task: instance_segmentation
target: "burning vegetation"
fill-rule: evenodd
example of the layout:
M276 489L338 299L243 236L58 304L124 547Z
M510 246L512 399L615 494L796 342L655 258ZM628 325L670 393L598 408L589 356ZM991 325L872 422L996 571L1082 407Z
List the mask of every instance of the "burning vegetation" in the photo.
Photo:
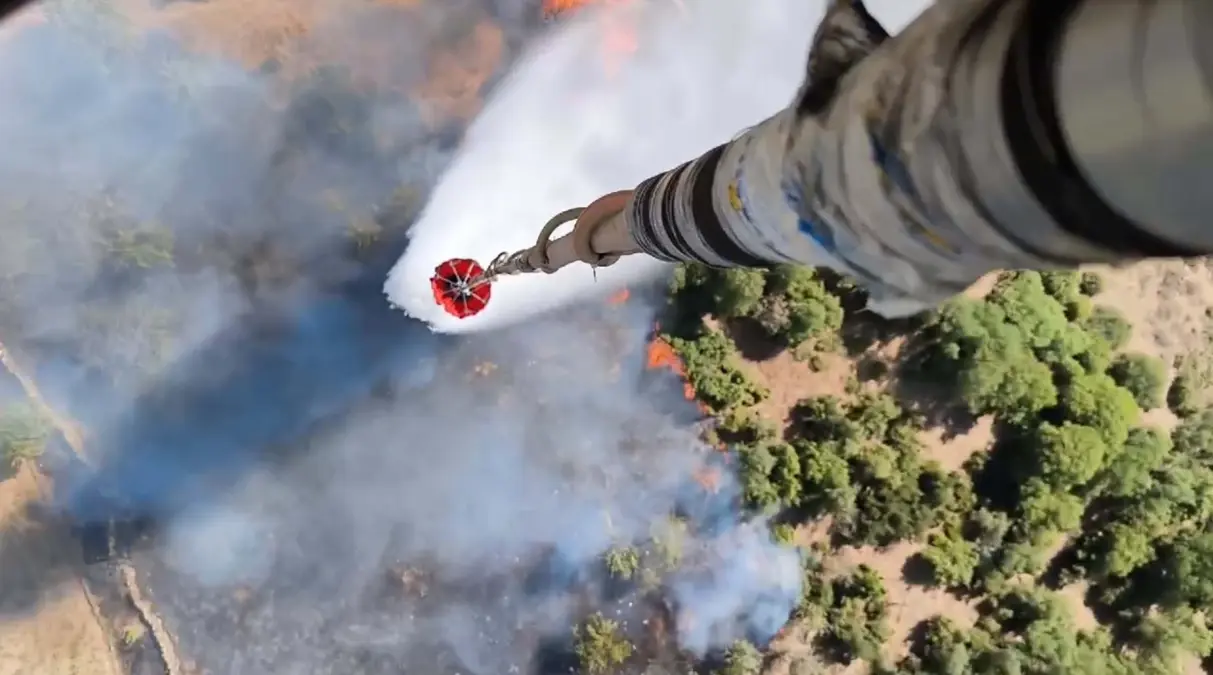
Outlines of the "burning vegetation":
M624 4L633 0L543 0L541 11L545 19L552 19L557 18L567 13L589 6L597 4L608 5L617 5Z
M43 38L70 69L40 72L35 93L56 105L10 111L21 140L51 156L71 155L80 172L49 182L30 180L24 154L0 163L22 200L20 217L6 222L7 256L0 256L0 338L50 368L43 383L88 429L90 467L27 433L12 433L3 459L51 472L87 551L94 591L116 568L137 570L183 657L203 671L225 673L255 662L263 672L354 673L503 673L542 666L554 641L576 656L571 626L596 613L610 619L630 645L626 667L697 662L667 608L710 602L695 624L738 633L753 597L786 616L795 594L770 599L743 587L682 591L688 557L740 524L736 476L699 442L685 412L694 396L667 341L647 339L652 309L626 290L585 314L492 339L442 339L388 309L378 292L427 187L452 148L446 121L461 131L513 49L506 36L520 31L475 2L447 12L429 3L368 3L342 18L326 3L236 5L214 0L149 7L117 17L121 30L89 37L122 46L105 62L63 37L60 14L24 30L43 32L3 43L8 51L0 73L18 91L35 85L5 68L40 62ZM101 194L92 181L155 156L162 175L196 177L187 190L127 171ZM82 133L69 112L83 107L118 125L104 134ZM418 42L403 40L429 21L447 24ZM186 46L148 39L144 30L167 30ZM156 635L126 636L119 625L116 640L144 645ZM695 555L696 565L727 564L727 558ZM677 378L678 394L650 385ZM396 60L398 68L385 75L379 59ZM764 533L752 545L773 546Z
M196 670L223 674L254 666L264 672L353 673L504 673L541 666L551 643L573 643L572 625L599 612L630 642L627 667L698 661L702 654L686 650L666 607L695 608L701 599L727 612L700 610L696 626L744 624L753 589L721 587L717 596L682 591L683 559L739 525L738 488L731 470L702 468L717 459L667 407L687 408L692 390L673 396L648 385L654 372L684 374L669 352L653 362L645 330L652 312L624 291L596 324L558 317L539 335L521 331L489 340L440 338L389 310L378 291L425 191L452 149L445 122L461 131L513 49L508 36L527 28L505 24L486 3L366 3L342 17L324 2L234 4L212 0L150 7L118 16L121 31L89 36L116 48L105 61L62 35L61 14L25 30L40 32L5 44L0 76L46 106L10 109L18 146L72 159L81 173L34 181L20 152L0 166L22 198L20 216L5 222L6 256L0 256L0 337L49 369L44 383L88 429L90 467L40 444L37 451L81 533L98 579L128 561ZM13 433L4 458L31 467L31 436ZM156 175L190 177L189 188L116 168L138 166L155 156ZM100 135L74 127L79 108L117 125ZM39 71L36 86L21 70L57 47L55 67ZM789 612L795 595L758 599L777 614ZM428 104L399 116L409 97ZM627 373L610 380L613 365L626 360ZM98 194L97 178L113 179L114 187ZM179 43L145 35L163 29Z
M601 46L603 66L607 73L612 75L617 74L628 58L638 50L639 45L636 33L636 27L627 11L628 5L635 0L543 0L542 12L545 19L550 20L558 19L576 11L596 8L600 10Z
M668 341L658 333L660 327L656 327L653 337L649 343L646 352L646 367L652 370L667 370L679 378L683 385L683 396L689 401L696 400L695 388L687 378L687 373L682 360Z
M128 552L187 657L209 672L449 673L687 670L715 665L749 675L763 667L762 647L792 615L833 660L883 662L896 629L894 579L866 566L839 573L791 548L801 525L818 524L852 553L914 543L936 592L982 596L994 610L978 624L924 620L925 647L904 654L903 672L982 671L988 664L1063 673L1084 662L1101 672L1171 672L1178 653L1213 651L1201 607L1208 605L1207 447L1213 422L1187 398L1175 436L1137 424L1138 405L1158 406L1161 366L1122 354L1130 329L1112 313L1091 308L1096 282L1076 275L1007 274L988 300L956 303L917 331L932 379L961 394L926 407L1017 421L984 461L952 471L931 460L920 439L926 420L873 381L793 403L787 428L754 413L772 392L743 362L740 327L759 331L762 345L807 379L839 343L844 323L866 329L847 286L810 270L678 270L663 326L644 335L652 316L628 293L544 324L487 338L441 339L386 308L378 291L429 182L452 148L445 121L462 131L522 32L482 3L371 2L342 18L324 4L209 0L126 16L183 36L192 53L169 52L184 69L160 72L166 46L135 33L106 61L62 38L58 15L28 26L30 40L5 40L1 68L18 104L6 109L16 130L0 168L18 197L0 258L0 338L29 354L67 409L88 423L97 469L73 465L18 408L5 408L3 460L52 472L70 516L87 527L136 514L157 525ZM1083 564L1064 571L1091 584L1117 630L1082 631L1041 584L1008 584L1038 573L1057 541L1067 541ZM695 427L667 413L689 401L714 420L722 452L706 452ZM60 590L76 565L47 560L48 578L19 587L30 598ZM72 157L75 173L31 177L32 157ZM104 135L74 127L79 109L116 125ZM24 556L28 530L5 531L3 554ZM419 105L396 129L382 119L411 96ZM627 54L635 33L603 43L608 54ZM678 380L676 396L646 386L654 377ZM192 178L168 191L148 173ZM320 204L327 188L342 196L340 210ZM397 199L403 181L418 186L408 205ZM231 60L251 72L232 87ZM152 103L116 95L140 90ZM1114 525L1083 533L1087 520ZM155 171L130 173L155 157Z

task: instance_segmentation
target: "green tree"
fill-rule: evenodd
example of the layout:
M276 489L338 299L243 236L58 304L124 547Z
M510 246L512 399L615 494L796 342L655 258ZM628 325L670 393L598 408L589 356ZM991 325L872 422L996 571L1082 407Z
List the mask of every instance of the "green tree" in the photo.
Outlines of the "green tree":
M609 675L619 668L633 653L634 647L621 633L617 623L596 613L584 621L575 632L575 652L578 656L582 671L588 675Z
M683 263L675 267L669 283L668 291L671 295L676 297L703 287L709 283L711 276L711 269L703 265Z
M880 439L886 437L893 423L903 416L903 410L894 398L888 394L865 391L857 395L854 401L847 406L847 418L852 422L862 438L869 439Z
M897 464L885 464L892 470L885 478L873 480L866 477L863 481L863 489L859 492L855 517L850 522L836 522L836 530L853 542L886 547L899 540L916 538L934 524L935 511L926 500L918 482L919 472L903 473L897 469ZM875 451L877 447L870 447L868 451Z
M803 505L813 513L831 513L848 519L856 506L857 491L851 479L848 461L840 443L824 441L797 441L795 445L799 455L803 484Z
M976 546L955 533L932 533L928 539L928 543L921 555L931 568L935 584L945 587L966 587L972 582L974 574L980 562L980 557Z
M771 336L780 340L788 346L796 346L810 339L820 338L837 332L842 326L843 312L840 300L828 290L814 269L791 266L779 266L769 273L767 283L768 294L757 310L757 318Z
M829 611L835 603L833 582L827 579L823 565L820 559L812 555L805 555L802 561L802 577L801 596L793 616L813 628L818 628L826 621Z
M693 339L670 337L670 343L682 360L690 383L701 400L714 409L720 411L736 407L748 407L763 400L770 394L767 390L750 379L737 366L737 350L732 340L719 331L709 331Z
M971 476L966 472L948 471L935 462L930 461L923 464L916 481L921 490L924 503L934 511L929 521L947 528L953 528L959 531L966 523L976 507L976 499Z
M1182 420L1172 432L1175 453L1191 459L1206 460L1213 457L1213 410L1205 410L1199 415Z
M43 453L53 431L53 427L32 404L24 402L8 406L0 412L0 453L8 465L14 466L21 461L36 459Z
M717 433L728 437L732 442L747 443L754 443L773 440L779 436L780 427L769 420L764 418L755 410L751 408L730 408L717 416L714 428Z
M832 640L840 658L846 663L856 658L872 662L879 660L882 646L889 634L887 623L887 595L878 572L861 564L857 569L847 576L836 578L833 583L833 604L827 614L826 637Z
M1115 382L1129 391L1141 409L1149 410L1162 406L1162 395L1163 387L1167 377L1166 368L1160 359L1142 354L1122 354L1115 359L1108 372Z
M770 529L772 541L782 546L791 547L796 547L796 527L789 523L780 523L771 525Z
M974 414L993 414L1009 422L1021 422L1056 403L1057 392L1051 371L1041 356L1059 360L1061 355L1085 347L1085 338L1071 334L1063 307L1046 293L1040 275L1033 273L1015 273L1003 277L985 302L961 299L947 303L928 324L927 336L934 344L926 359L926 365L956 375L961 399ZM1084 344L1067 344L1081 338Z
M1085 326L1088 330L1104 339L1114 351L1119 349L1127 343L1132 333L1132 326L1117 310L1103 306L1097 306L1093 311Z
M1090 317L1093 311L1094 307L1092 300L1084 295L1082 295L1072 299L1064 304L1065 315L1070 322L1080 324Z
M762 298L755 312L754 317L758 324L769 337L781 340L784 345L789 343L781 336L785 336L791 323L791 310L786 298L781 295L769 295Z
M719 671L720 675L758 675L761 671L763 663L762 655L753 644L745 640L736 640L728 649L725 654L723 667Z
M824 441L857 440L862 438L861 432L837 397L827 395L803 399L794 406L792 413L793 430L798 438L809 441Z
M167 267L173 264L174 235L170 229L156 227L133 229L120 229L109 232L104 239L104 244L111 263L122 269L151 269L157 267Z
M1213 650L1213 634L1208 627L1204 617L1186 606L1165 612L1155 613L1145 617L1134 631L1133 642L1139 648L1139 659L1146 673L1160 675L1181 672L1181 661L1185 655L1190 654L1200 657L1208 656Z
M963 400L974 414L992 414L1012 422L1022 421L1055 404L1057 400L1057 392L1050 369L1035 358L1025 345L1018 330L1012 326L1003 326L992 334L988 341L979 346L960 376L960 393Z
M1077 298L1081 292L1081 278L1079 272L1066 270L1040 272L1040 274L1044 289L1054 299L1063 304Z
M965 633L951 620L941 616L936 616L925 621L921 631L922 638L915 646L913 653L919 664L919 672L937 675L970 675L972 666L972 655Z
M1084 507L1082 499L1072 494L1055 488L1037 479L1031 479L1022 487L1019 511L1023 527L1030 533L1038 533L1045 535L1068 532L1077 528L1080 523Z
M1124 523L1118 522L1110 525L1104 533L1107 545L1105 550L1097 557L1097 564L1101 573L1115 576L1124 577L1155 558L1155 547L1150 532L1144 529L1137 523Z
M990 599L991 614L998 626L992 628L992 634L979 648L980 652L974 660L976 673L1029 674L1076 673L1086 675L1129 675L1135 671L1114 649L1109 635L1105 630L1081 631L1075 626L1067 609L1053 594L1024 588L1012 588Z
M1081 293L1087 296L1094 296L1099 294L1104 289L1104 280L1098 273L1090 271L1084 271L1081 273L1080 286Z
M1174 601L1190 603L1193 607L1206 607L1213 603L1213 533L1200 533L1183 539L1171 547L1168 566L1168 578L1172 584Z
M1102 436L1096 429L1078 424L1066 423L1059 427L1045 422L1039 427L1035 444L1039 466L1038 470L1040 478L1058 489L1064 490L1083 485L1092 479L1101 468L1108 451Z
M1181 372L1174 377L1167 391L1166 400L1169 409L1179 417L1184 418L1192 416L1199 412L1200 406L1197 389L1189 375Z
M608 550L604 555L604 562L609 572L618 579L628 580L632 579L640 569L641 565L640 552L633 546L620 546Z
M1015 272L999 281L986 300L1002 308L1006 322L1018 329L1028 345L1034 349L1043 349L1061 337L1069 325L1062 302L1046 290L1045 277L1040 273L1032 271Z
M667 571L676 569L682 562L688 539L688 525L685 519L674 517L669 517L654 524L651 529L651 540L662 567Z
M983 507L974 512L966 525L967 538L973 542L978 553L984 562L993 556L1002 546L1012 526L1010 517L1002 511L996 511Z
M714 299L710 290L714 270L703 265L682 263L676 266L670 279L667 296L667 302L669 309L669 320L665 322L670 333L682 336L693 333L702 326L703 315L713 311Z
M927 362L955 375L971 358L977 347L989 338L992 332L1005 323L1005 313L996 305L962 296L945 303L928 322L926 329L928 342L932 347Z
M791 506L798 503L801 495L801 464L796 451L790 444L783 442L767 442L742 448L740 452L743 491L748 503L757 509L767 509L782 506Z
M1153 472L1160 468L1172 450L1172 442L1170 437L1159 429L1138 427L1130 431L1123 451L1116 455L1101 474L1099 481L1102 487L1110 496L1121 497L1132 497L1140 495L1151 485Z
M719 317L725 319L748 316L756 312L763 297L766 279L763 271L759 269L741 268L730 268L723 270L717 270L711 288L714 304L714 313Z
M1140 411L1131 393L1119 385L1108 375L1084 375L1073 380L1063 391L1060 402L1060 411L1065 421L1090 427L1098 431L1110 449L1119 450L1127 439L1129 429L1135 426L1140 416Z
M1107 369L1112 361L1113 347L1102 337L1091 333L1089 342L1086 350L1075 357L1087 374L1103 374Z

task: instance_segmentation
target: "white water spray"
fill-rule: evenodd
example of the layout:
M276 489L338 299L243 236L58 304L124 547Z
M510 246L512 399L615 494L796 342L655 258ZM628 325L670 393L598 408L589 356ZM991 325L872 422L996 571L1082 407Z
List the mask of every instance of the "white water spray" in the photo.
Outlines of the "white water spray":
M428 280L437 264L452 257L471 257L486 265L497 253L529 247L545 221L560 210L583 205L609 191L629 188L646 178L695 157L788 104L802 79L810 38L824 11L824 0L635 0L626 4L608 3L586 11L537 44L522 58L466 134L464 146L437 187L411 234L410 247L391 273L384 289L392 303L440 332L457 333L499 328L579 300L602 297L628 284L655 278L665 269L661 263L637 256L596 272L583 265L572 265L555 274L504 278L494 286L492 302L480 315L460 320L447 315L434 303ZM892 33L901 28L927 5L926 0L875 0L867 5ZM631 31L637 47L616 70L608 64L609 31Z

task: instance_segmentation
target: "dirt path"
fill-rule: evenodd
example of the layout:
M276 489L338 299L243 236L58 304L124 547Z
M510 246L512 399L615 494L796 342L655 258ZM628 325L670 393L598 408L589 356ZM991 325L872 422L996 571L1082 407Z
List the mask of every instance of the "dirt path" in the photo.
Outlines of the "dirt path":
M185 675L172 637L139 586L135 569L126 561L118 563L118 569L130 602L154 641L168 675ZM79 424L50 405L42 395L34 379L20 363L19 359L0 343L0 364L19 381L28 399L47 419L51 420L76 455L86 464L90 463L84 445L85 434ZM96 604L88 593L87 587L78 574L73 574L75 584L85 597L93 624L107 648L112 663L109 670L66 670L65 673L112 673L116 675L122 672L108 634L107 625L96 611ZM67 538L66 545L59 548L65 560L77 559L70 534L65 531L60 536ZM17 675L32 672L49 675L60 672L56 670L24 670L19 666L12 674ZM38 479L38 473L32 468L23 466L23 471ZM42 610L34 618L40 623L44 623ZM0 675L7 675L2 661L0 661ZM3 583L11 583L5 568ZM0 632L0 646L7 643Z
M124 562L119 567L123 582L131 603L144 626L150 633L160 655L168 675L186 675L176 648L175 641L151 603L143 593L133 566Z
M973 626L978 616L975 602L960 599L945 590L908 583L903 577L903 568L908 560L923 548L921 543L902 541L884 549L869 547L842 547L829 561L828 566L833 572L844 573L863 563L880 574L887 592L890 638L885 645L886 655L894 661L908 654L908 640L914 627L923 621L938 615L946 616L964 627Z
M123 670L105 624L76 567L80 558L78 547L67 527L60 523L40 522L30 514L46 495L48 485L32 465L26 464L11 478L0 483L0 653L0 675L121 675Z

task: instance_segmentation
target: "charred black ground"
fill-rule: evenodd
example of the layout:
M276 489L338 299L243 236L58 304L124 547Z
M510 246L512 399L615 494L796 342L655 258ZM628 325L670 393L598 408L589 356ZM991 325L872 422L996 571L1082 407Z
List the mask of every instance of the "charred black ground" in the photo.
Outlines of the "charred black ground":
M458 144L461 123L425 124L407 89L367 90L342 69L325 67L287 84L184 53L164 36L139 37L118 48L52 20L11 37L10 63L34 62L54 53L65 66L49 75L0 66L0 82L26 94L19 115L2 121L23 138L0 164L23 211L8 241L28 245L22 256L5 260L1 314L5 344L32 365L50 400L89 428L86 464L59 438L39 460L57 488L55 517L71 520L102 604L122 604L114 572L120 560L132 562L187 655L210 673L567 673L573 624L595 610L613 619L658 662L679 666L691 658L677 646L668 579L613 579L599 555L615 543L652 549L650 523L669 518L685 524L706 566L721 556L711 543L741 527L734 487L709 491L695 481L694 468L722 460L697 444L695 426L700 417L675 374L646 369L645 350L664 289L633 289L630 303L571 312L527 328L467 339L440 337L388 307L381 288L429 188ZM440 10L450 34L487 18L507 28L509 57L540 28L538 7L469 2ZM53 128L75 128L87 108L107 122L69 147ZM746 624L742 611L705 594L714 621ZM56 181L37 174L49 155L74 167ZM157 673L157 659L131 651L131 672ZM198 100L176 76L209 82ZM773 602L790 612L795 592L787 590ZM772 546L764 530L755 530L756 548Z

